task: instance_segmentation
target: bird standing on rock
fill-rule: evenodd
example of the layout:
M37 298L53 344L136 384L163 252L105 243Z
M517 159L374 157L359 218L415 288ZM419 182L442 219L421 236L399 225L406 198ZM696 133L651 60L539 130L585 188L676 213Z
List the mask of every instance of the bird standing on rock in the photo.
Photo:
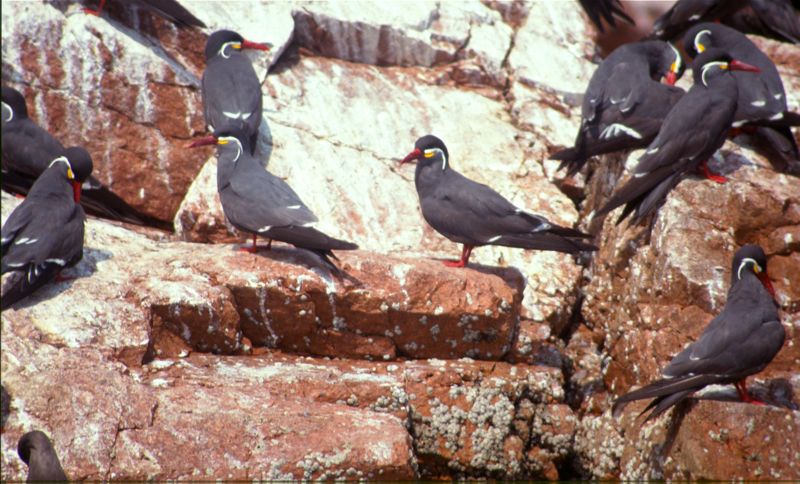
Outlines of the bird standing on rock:
M678 102L666 117L658 134L643 155L627 183L616 191L608 202L597 212L598 216L606 214L620 206L626 205L617 222L618 223L635 211L633 224L637 224L656 211L670 191L690 172L700 169L708 178L723 184L726 178L710 173L705 163L723 144L734 119L738 96L737 83L731 74L732 70L759 72L757 67L732 59L726 52L716 49L709 49L696 58L693 64L694 85Z
M641 414L653 409L644 421L656 418L671 407L707 385L734 383L742 401L763 404L748 393L745 382L746 378L763 370L773 359L782 347L786 333L780 321L775 301L775 292L767 274L767 260L763 250L758 245L745 245L736 252L732 262L731 285L726 303L721 313L712 320L697 340L682 351L661 371L663 378L622 396L614 402L613 411L615 416L631 401L654 398Z
M593 74L583 99L581 124L573 147L553 154L550 159L562 160L559 169L568 168L568 175L573 175L581 169L589 157L621 150L642 148L648 145L657 134L664 119L670 110L684 94L683 90L672 85L683 75L684 67L680 53L671 44L661 41L645 41L621 45L605 59ZM661 78L666 78L667 84L660 83Z
M6 309L56 277L65 268L73 265L82 259L83 251L85 214L79 203L82 184L92 172L92 161L90 155L83 148L73 147L65 150L61 156L51 161L50 165L32 186L26 198L10 215L3 226L1 243L2 253L1 266L2 274L12 271L20 273L18 278L10 280L9 287L2 295L2 309Z
M25 195L39 176L46 170L50 162L64 151L63 145L49 133L29 118L25 100L20 92L8 86L2 86L2 176L0 180L3 190L13 194ZM88 213L101 217L133 224L153 226L165 230L172 230L172 223L141 213L107 188L96 178L91 176L85 181L82 192L81 204Z
M250 42L237 33L229 30L221 30L214 33L208 38L205 49L205 56L207 64L202 80L202 93L206 125L212 133L241 131L248 137L251 154L254 154L258 135L258 130L262 120L262 97L261 86L250 60L241 50L246 49L269 51L270 44Z
M42 481L67 481L68 479L61 465L57 454L52 443L46 434L37 430L26 433L22 436L18 442L17 451L20 459L28 465L28 471L27 482Z
M732 28L714 23L700 23L688 30L683 40L685 50L693 58L711 47L723 50L732 57L757 67L762 71L757 75L739 72L731 73L737 82L738 104L733 125L734 129L747 125L743 130L765 138L788 163L798 162L798 148L789 126L800 125L800 115L788 111L785 89L779 73L774 63L747 36Z
M426 135L416 141L414 150L402 160L401 164L416 160L415 183L423 216L430 226L449 239L464 245L460 261L445 261L445 265L452 267L466 267L473 247L487 245L496 245L528 249L547 250L571 253L598 250L595 246L582 241L592 236L573 229L552 224L542 216L531 214L517 207L488 186L470 180L450 167L448 150L442 140L432 135Z
M190 146L216 145L218 155L217 178L218 190L224 214L235 228L254 235L252 247L244 250L253 253L257 252L256 237L261 236L271 240L279 240L316 253L331 267L335 268L329 257L337 259L331 250L353 250L359 247L355 244L330 237L312 227L318 219L284 180L266 171L256 158L251 155L248 137L242 132L223 132L194 141Z

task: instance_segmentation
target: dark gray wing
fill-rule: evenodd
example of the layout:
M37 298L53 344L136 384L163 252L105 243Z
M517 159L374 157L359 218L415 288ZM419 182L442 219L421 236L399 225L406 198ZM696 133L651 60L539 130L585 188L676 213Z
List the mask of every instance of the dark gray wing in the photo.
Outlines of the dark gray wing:
M63 268L79 260L82 254L85 216L83 209L78 205L59 205L47 204L43 201L27 199L12 214L2 229L3 254L2 259L3 273L12 270L35 270L36 266L43 267L51 263ZM17 216L17 212L22 212Z
M710 374L740 377L758 372L773 359L782 346L785 336L785 331L778 318L778 314L770 297L759 287L747 287L761 284L756 280L743 280L736 283L739 287L733 289L723 310L706 328L700 338L678 354L662 372L666 376L671 377L702 374Z
M28 118L12 121L4 126L2 132L2 161L4 170L13 171L36 178L48 167L50 162L61 154L64 150L63 145L45 130Z
M598 211L598 215L605 214L618 207L646 196L652 190L660 185L665 188L663 196L677 184L677 176L683 173L713 154L723 143L734 113L735 105L729 98L726 104L717 102L711 98L711 93L695 87L677 103L667 116L657 136L648 147L627 183L615 192L611 199ZM657 200L650 200L652 206L657 205Z
M514 205L488 186L470 180L451 169L447 171L444 178L431 193L420 200L424 218L435 229L452 240L473 245L477 245L491 243L493 238L507 234L532 232L547 229L551 225L542 217L526 213Z
M228 186L219 191L225 214L234 225L254 233L263 232L275 227L300 226L310 225L317 221L316 217L287 183L278 177L266 171L254 162L237 166ZM242 159L239 163L248 160Z
M750 0L750 5L756 14L765 25L767 29L771 30L786 41L798 44L800 43L800 20L797 10L789 0Z
M138 0L143 4L160 15L174 22L179 25L185 26L205 28L206 26L203 22L196 17L178 2L174 0Z
M262 119L262 97L261 86L250 61L243 53L235 52L227 59L216 56L209 61L203 76L202 84L204 112L207 125L211 126L217 133L225 131L243 131L249 138L257 133Z
M3 242L2 273L13 271L20 273L7 286L2 296L2 309L7 308L26 297L51 280L65 267L73 265L82 258L85 214L79 205L52 207L35 206L25 208L26 203L36 201L27 198L12 214L3 229ZM20 209L24 209L18 217L13 217Z

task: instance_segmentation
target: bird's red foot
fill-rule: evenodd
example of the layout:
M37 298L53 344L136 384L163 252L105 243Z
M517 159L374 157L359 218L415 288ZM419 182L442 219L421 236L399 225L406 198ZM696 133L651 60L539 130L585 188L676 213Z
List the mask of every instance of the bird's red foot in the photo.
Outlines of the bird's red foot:
M243 246L238 248L238 251L245 252L253 254L257 253L258 249L258 247L257 246L253 246L247 245L248 246Z
M65 276L60 273L57 273L54 279L56 283L71 281L76 279L76 277L72 276Z
M19 194L15 194L15 196L16 198L24 200L26 198L25 195Z
M465 267L465 262L461 260L456 261L452 261L448 260L442 262L448 267Z
M757 398L752 396L746 388L746 384L744 380L741 381L734 384L742 402L747 403L758 405L767 405L767 403Z
M720 184L723 184L727 182L727 177L712 172L708 167L706 160L700 164L699 169L700 173L708 179Z
M96 16L100 16L101 11L99 10L101 9L95 10L87 8L84 8L83 11L86 14L88 14Z

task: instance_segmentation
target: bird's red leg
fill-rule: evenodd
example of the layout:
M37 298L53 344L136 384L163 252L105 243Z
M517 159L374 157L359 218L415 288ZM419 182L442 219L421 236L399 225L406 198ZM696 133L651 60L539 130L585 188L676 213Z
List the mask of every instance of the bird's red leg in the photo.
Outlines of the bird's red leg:
M756 126L749 125L745 125L740 127L732 127L729 131L728 138L734 138L742 134L754 134L757 130Z
M765 405L766 403L750 395L746 387L746 380L744 379L740 381L735 383L736 388L742 401L746 403L750 403L758 405Z
M465 267L471 254L473 247L468 245L464 245L461 258L459 261L444 261L444 264L449 267Z
M266 247L266 250L271 250L271 247L272 239L268 239L268 243Z
M106 1L107 0L100 0L100 4L96 11L88 8L83 9L84 13L98 16L101 14L102 10Z
M59 271L55 276L54 280L57 284L58 283L75 280L77 278L73 276L65 276Z
M701 174L705 176L708 179L713 181L717 183L723 184L727 182L727 178L721 175L713 173L707 166L707 160L701 163L698 168Z
M257 236L256 234L253 234L253 237L252 246L244 246L239 248L240 251L247 252L252 254L256 253L258 249L256 244Z

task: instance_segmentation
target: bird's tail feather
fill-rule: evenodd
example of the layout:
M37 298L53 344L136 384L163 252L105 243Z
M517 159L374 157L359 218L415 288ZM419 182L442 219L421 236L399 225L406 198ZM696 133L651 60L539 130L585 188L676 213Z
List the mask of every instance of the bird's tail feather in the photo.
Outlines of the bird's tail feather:
M55 278L56 274L60 271L62 267L55 264L48 264L39 265L39 269L35 272L33 266L29 267L26 271L19 271L10 278L4 288L0 302L0 309L4 310L33 293L41 287Z
M683 397L676 400L669 400L671 402L664 407L662 403L667 401L666 397L676 394L686 393L684 397L702 388L707 385L720 382L720 377L713 375L694 375L685 377L677 377L670 379L666 379L658 380L638 389L621 396L615 401L612 407L612 413L616 418L628 403L637 400L652 398L657 398L645 410L655 407L659 414L666 410L669 406L680 401ZM652 415L648 418L652 418L657 417Z
M334 238L329 236L314 228L310 227L290 226L292 227L275 227L270 230L268 236L273 239L289 243L298 247L316 251L330 252L332 250L354 250L358 249L358 245L354 243Z
M526 249L545 250L563 252L572 254L584 251L596 251L597 247L584 241L559 235L554 233L542 232L538 233L507 235L501 237L491 244ZM582 238L586 234L581 234Z
M143 226L152 226L163 230L174 231L173 226L171 222L165 221L142 213L131 206L120 197L104 186L98 184L82 191L81 200L81 204L88 214L110 219Z

